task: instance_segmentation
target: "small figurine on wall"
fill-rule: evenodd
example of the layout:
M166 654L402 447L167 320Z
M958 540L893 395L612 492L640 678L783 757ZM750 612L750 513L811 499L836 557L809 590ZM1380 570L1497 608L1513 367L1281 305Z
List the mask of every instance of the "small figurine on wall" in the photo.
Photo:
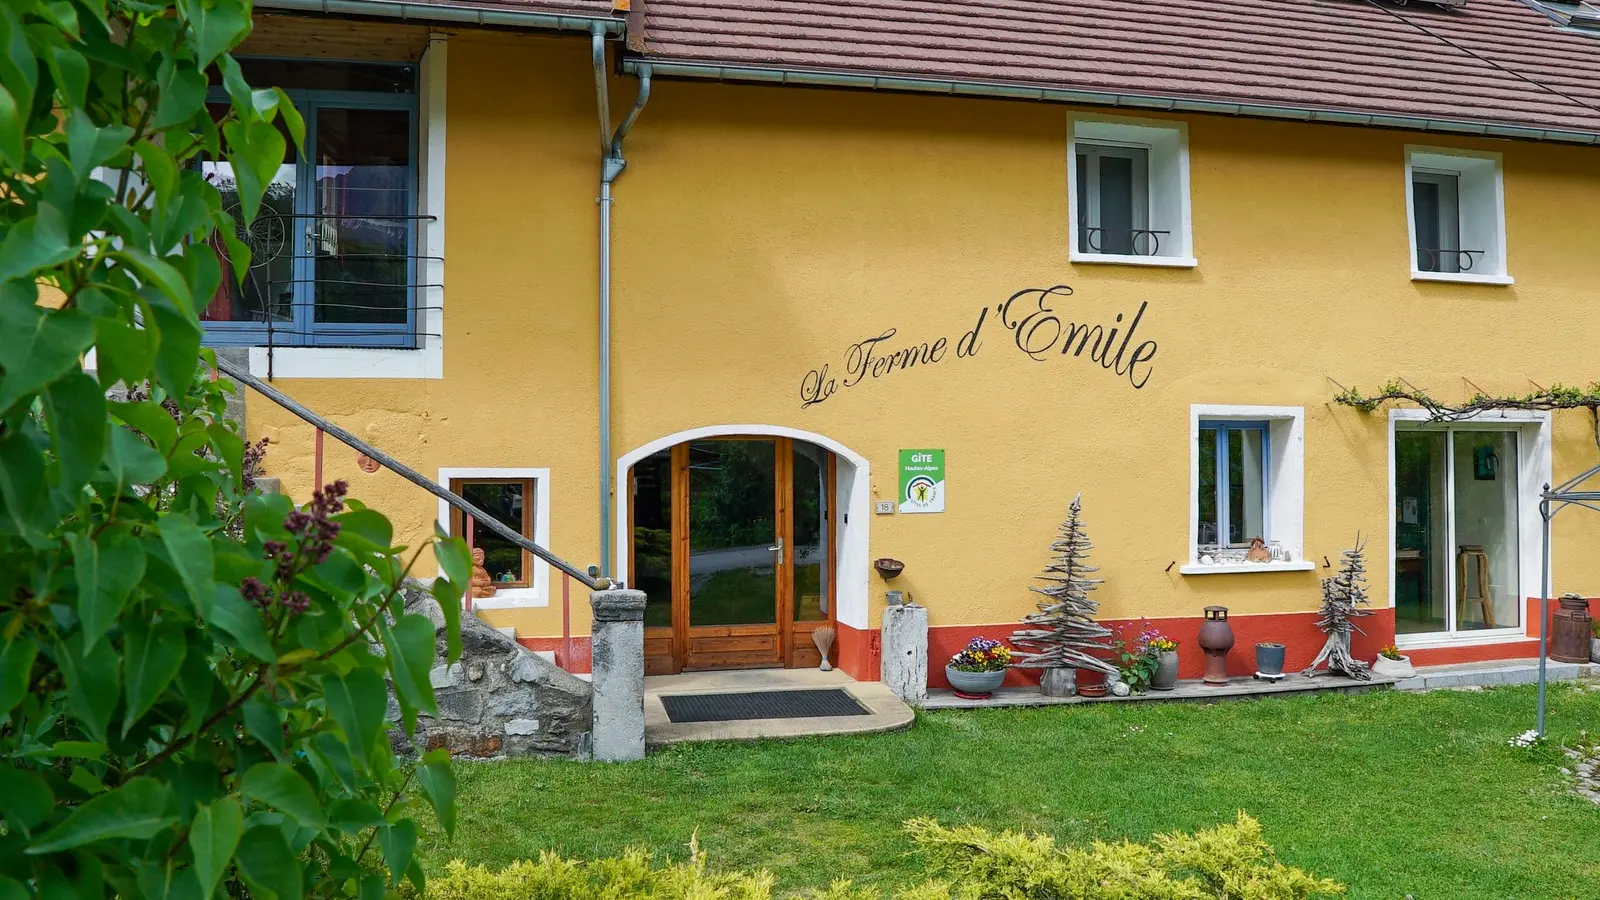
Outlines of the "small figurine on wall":
M483 548L475 547L470 551L473 565L470 578L469 590L472 598L477 599L492 597L496 594L497 588L484 566L485 555Z
M1261 536L1253 538L1245 557L1248 562L1257 563L1270 563L1272 559L1272 553Z

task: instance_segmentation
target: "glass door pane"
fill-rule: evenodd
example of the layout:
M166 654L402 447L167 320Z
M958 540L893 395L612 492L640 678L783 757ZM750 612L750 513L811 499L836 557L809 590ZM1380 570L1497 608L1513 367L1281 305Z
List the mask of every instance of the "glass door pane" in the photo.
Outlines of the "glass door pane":
M793 599L795 621L825 621L829 618L830 600L828 593L828 549L831 541L827 531L828 485L827 451L813 445L796 442L793 449Z
M413 227L411 114L409 110L320 107L316 114L313 214L303 229L307 253L312 259L315 282L315 322L373 326L406 324L408 316ZM365 333L360 327L348 330L350 334Z
M670 450L663 450L644 459L633 467L632 561L631 568L634 588L645 593L647 598L643 623L648 627L670 627L672 623L672 469Z
M776 442L769 440L694 441L689 447L689 626L776 624L777 588Z
M1520 623L1517 433L1513 431L1458 431L1453 433L1456 599L1457 631L1517 627Z
M1454 560L1450 548L1449 497L1446 464L1447 433L1439 431L1398 431L1395 435L1395 609L1397 634L1440 633L1448 629L1447 615L1450 608Z

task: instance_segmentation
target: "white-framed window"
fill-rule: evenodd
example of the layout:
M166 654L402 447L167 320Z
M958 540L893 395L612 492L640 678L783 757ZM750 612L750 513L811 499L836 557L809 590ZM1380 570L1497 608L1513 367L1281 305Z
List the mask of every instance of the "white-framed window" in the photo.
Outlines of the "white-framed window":
M1305 571L1315 566L1304 559L1303 538L1304 456L1304 412L1302 407L1198 404L1191 406L1190 562L1179 570L1186 575L1276 571ZM1271 562L1248 561L1246 557L1257 538L1271 557Z
M549 469L545 468L440 468L437 481L529 539L547 548L550 543ZM549 606L550 566L527 551L467 517L441 500L438 505L438 522L450 535L465 538L476 548L484 551L483 567L496 588L495 596L473 599L473 607L487 609Z
M1408 147L1405 179L1413 279L1494 284L1512 284L1506 264L1503 178L1500 154Z
M1524 599L1539 594L1541 526L1539 489L1551 480L1550 415L1544 412L1487 413L1469 421L1444 425L1431 421L1424 410L1391 410L1390 421L1390 601L1395 615L1396 641L1401 647L1525 639Z
M1182 123L1114 118L1074 118L1070 124L1069 153L1070 258L1075 262L1115 263L1191 267L1195 265L1191 239L1187 131Z

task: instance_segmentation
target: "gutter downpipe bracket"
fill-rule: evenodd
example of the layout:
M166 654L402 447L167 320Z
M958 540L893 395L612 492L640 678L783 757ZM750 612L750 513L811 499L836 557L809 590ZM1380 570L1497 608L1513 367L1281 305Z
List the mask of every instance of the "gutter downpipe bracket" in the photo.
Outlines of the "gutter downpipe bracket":
M600 472L599 485L600 573L609 577L614 569L611 541L612 524L611 515L613 492L611 434L611 216L613 202L613 185L627 167L622 144L648 102L651 84L651 71L648 65L638 68L639 87L635 102L624 120L613 133L611 126L604 29L597 25L591 33L601 149L601 170L599 204L599 391L598 439Z

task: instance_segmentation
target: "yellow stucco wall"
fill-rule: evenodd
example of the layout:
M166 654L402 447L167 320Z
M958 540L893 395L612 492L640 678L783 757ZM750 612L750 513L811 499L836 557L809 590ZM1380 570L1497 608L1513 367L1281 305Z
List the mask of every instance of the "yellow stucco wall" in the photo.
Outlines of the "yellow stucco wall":
M1220 117L1188 116L1195 270L1069 263L1066 150L1069 108L1032 103L660 81L632 139L615 206L614 450L617 455L681 429L735 422L788 426L826 435L872 460L875 496L893 497L899 448L945 448L949 502L944 515L873 517L870 554L907 562L901 586L931 608L933 625L1012 621L1032 608L1027 586L1072 498L1079 491L1106 585L1097 595L1106 616L1185 616L1218 602L1241 614L1314 609L1319 572L1183 577L1189 537L1189 408L1194 402L1305 407L1305 556L1335 558L1359 532L1368 536L1374 598L1388 602L1387 418L1331 405L1337 382L1372 389L1397 374L1448 399L1471 393L1463 377L1495 394L1600 377L1585 340L1599 325L1590 247L1600 244L1600 152L1589 149ZM554 550L583 565L597 560L596 123L586 41L463 33L449 49L445 379L433 381L286 380L281 387L429 474L444 466L550 467ZM1511 287L1414 283L1409 277L1403 167L1407 143L1502 152ZM1137 339L1159 343L1145 388L1079 357L1027 358L994 319L993 306L1017 290L1061 283L1077 292L1058 306L1064 319L1108 323L1148 302ZM842 382L846 346L895 327L897 344L958 338L989 307L980 353L867 380L802 409L801 379L825 362ZM346 477L411 539L431 528L436 502L390 475L359 474L352 453L329 443L328 477ZM1600 515L1564 513L1555 542L1556 589L1600 593ZM250 431L275 437L268 468L302 499L310 486L311 433L264 403L251 402ZM1556 477L1600 461L1587 414L1556 414ZM490 616L528 636L560 633L559 604ZM633 98L632 79L616 80L612 103L619 114ZM587 603L574 604L575 632L587 633ZM874 625L883 585L874 578Z

